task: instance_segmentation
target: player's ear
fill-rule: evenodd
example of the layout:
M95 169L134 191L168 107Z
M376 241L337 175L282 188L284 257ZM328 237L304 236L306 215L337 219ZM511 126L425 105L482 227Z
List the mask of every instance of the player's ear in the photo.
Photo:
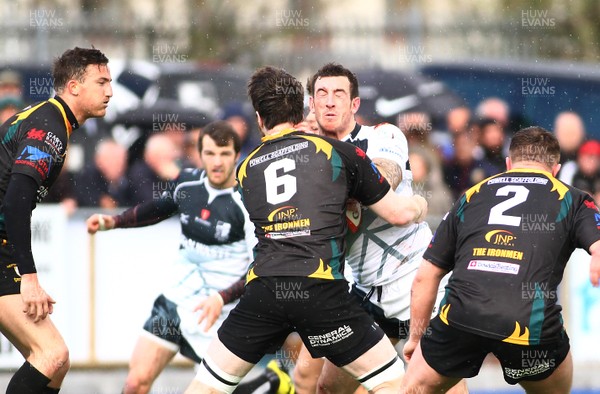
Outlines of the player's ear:
M506 167L507 171L512 169L512 162L510 158L511 157L506 157L505 162L506 160Z
M356 114L360 106L360 97L355 97L351 102L351 110L352 114Z
M552 174L555 178L556 176L560 170L561 166L561 164L557 163L552 166Z
M75 79L70 79L66 84L66 89L71 95L76 96L79 94L79 82Z
M309 96L309 108L310 112L314 112L314 100L313 96Z

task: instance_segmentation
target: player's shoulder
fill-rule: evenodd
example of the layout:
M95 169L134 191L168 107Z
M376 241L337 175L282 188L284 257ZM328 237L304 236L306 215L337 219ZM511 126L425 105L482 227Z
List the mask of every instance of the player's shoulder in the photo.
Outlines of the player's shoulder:
M370 126L366 126L362 125L359 133L359 137L362 134L369 138L377 137L382 138L395 139L406 140L404 133L396 126L390 123L384 122L376 125Z
M205 177L205 173L203 169L193 168L185 168L180 171L179 177L178 175L177 182L180 183L198 181L202 181Z

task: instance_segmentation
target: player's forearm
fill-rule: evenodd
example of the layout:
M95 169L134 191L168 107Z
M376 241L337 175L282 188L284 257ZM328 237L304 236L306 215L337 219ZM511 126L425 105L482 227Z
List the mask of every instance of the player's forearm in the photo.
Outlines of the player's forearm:
M427 203L425 199L417 195L409 196L399 196L390 190L387 194L379 201L369 206L376 214L391 224L398 226L406 225L415 222L419 222L423 220L427 212Z
M141 227L155 224L173 215L177 209L177 205L173 201L157 200L142 203L128 209L120 214L113 217L115 223L114 228L124 228Z
M244 291L245 287L245 276L244 276L227 288L219 291L219 294L223 300L224 304L230 303L240 298Z

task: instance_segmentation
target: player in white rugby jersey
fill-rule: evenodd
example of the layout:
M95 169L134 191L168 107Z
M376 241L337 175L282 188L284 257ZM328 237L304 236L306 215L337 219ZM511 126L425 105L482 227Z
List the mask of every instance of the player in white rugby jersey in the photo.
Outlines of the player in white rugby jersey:
M396 228L354 202L347 209L348 234L346 263L351 267L352 292L364 308L371 314L393 343L406 338L409 332L410 308L410 289L424 252L433 236L426 222ZM408 158L408 147L406 137L395 125L383 124L374 127L358 125L354 117L360 105L357 78L351 71L338 64L330 63L323 66L311 79L308 86L310 109L316 114L316 119L323 134L352 144L365 151L398 195L412 195L412 175ZM298 394L315 392L318 383L318 387L332 393L350 393L360 385L357 381L328 361L311 359L306 349L302 349L294 373L294 383ZM466 391L466 385L462 383L453 388L454 393ZM439 294L443 296L444 282Z
M132 355L123 394L148 393L154 381L169 362L178 352L197 363L203 358L208 344L229 312L235 305L244 287L244 279L252 257L252 249L256 243L253 225L236 189L235 168L241 146L239 137L227 122L213 122L205 127L199 139L198 146L205 170L185 169L164 191L159 198L137 205L116 216L94 214L87 220L88 232L121 228L141 227L157 223L178 213L181 224L181 239L178 258L164 272L165 281L170 282L163 293L157 298ZM279 386L279 376L273 371L265 374L274 388Z

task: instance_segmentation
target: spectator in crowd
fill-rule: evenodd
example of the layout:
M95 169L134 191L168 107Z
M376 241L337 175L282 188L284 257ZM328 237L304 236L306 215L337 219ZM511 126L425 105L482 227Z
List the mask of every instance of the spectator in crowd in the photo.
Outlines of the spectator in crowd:
M572 186L576 187L586 192L592 196L598 205L600 201L600 172L600 142L596 140L590 140L581 145L578 152L577 161L577 170L574 175L572 181Z
M505 159L507 155L505 149L505 143L506 139L504 129L500 123L491 118L484 118L478 121L479 137L479 144L482 150L482 160L494 168L494 173L505 171Z
M161 194L166 191L172 192L174 190L169 190L172 181L178 176L180 169L177 163L180 158L180 153L170 137L162 133L152 135L148 139L144 151L144 159L133 163L128 172L128 189L127 196L129 205L136 205L143 202L147 202L160 197Z
M469 130L471 119L471 111L467 106L462 106L451 109L446 116L446 121L447 131L451 134L455 134Z
M7 119L25 106L23 100L21 78L19 74L11 70L5 70L0 73L0 124L4 123Z
M195 128L186 132L183 147L183 163L186 165L181 165L181 168L204 168L202 161L199 154L197 142L203 129L199 128Z
M586 135L584 123L581 118L577 113L569 111L558 113L554 123L554 133L559 143L561 154L560 162L562 166L557 177L562 181L566 183L571 184L574 174L577 170L577 157L578 149L584 141Z
M0 72L0 98L9 97L13 97L22 100L23 94L23 88L21 79L20 75L16 72L8 69Z
M227 121L234 129L239 136L242 142L242 147L241 151L240 162L255 148L260 144L260 140L258 132L253 132L252 121L252 114L245 108L243 103L239 102L231 102L224 105L223 112L221 119Z
M431 156L429 151L418 147L413 147L409 154L409 160L413 178L413 192L420 195L426 199L428 203L428 215L427 222L431 225L437 226L440 219L450 208L453 202L453 194L442 178L442 170L439 161L435 162L431 160Z
M117 207L127 205L127 191L128 183L126 177L127 152L125 148L117 143L113 140L103 140L97 146L94 161L87 166L76 178L77 201L79 206L92 207L98 207L108 209Z
M429 114L425 112L406 112L398 115L398 120L397 125L404 134L406 136L409 148L418 147L422 148L431 146L429 139L432 128L432 123Z
M430 141L433 145L437 147L443 161L448 161L454 156L454 147L452 143L453 135L462 132L468 132L471 128L471 110L465 106L461 106L450 109L446 115L446 131L433 131Z
M4 123L6 120L25 106L22 100L17 97L8 96L4 97L0 97L0 124Z
M507 130L510 125L510 108L508 103L501 99L496 97L492 97L485 99L479 103L475 111L476 117L480 119L486 118L490 118L495 120L503 129Z
M444 165L443 170L444 180L453 193L453 200L456 200L465 190L490 176L494 174L494 168L487 163L475 158L473 154L476 144L469 132L464 132L454 135L453 141L455 148L455 153L453 158Z

